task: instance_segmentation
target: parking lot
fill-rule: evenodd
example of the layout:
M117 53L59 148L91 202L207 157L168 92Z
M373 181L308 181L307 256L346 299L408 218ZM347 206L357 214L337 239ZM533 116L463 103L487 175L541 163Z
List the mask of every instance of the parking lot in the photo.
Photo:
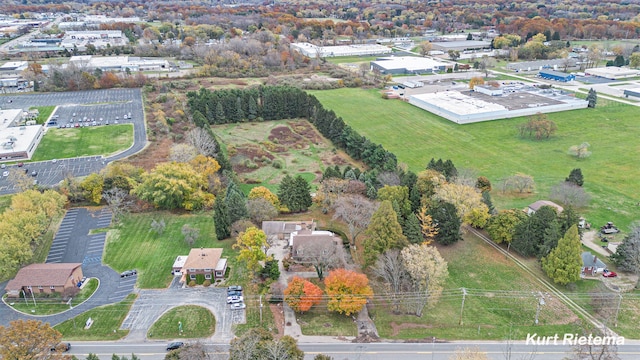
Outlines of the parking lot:
M132 123L134 128L134 142L130 148L118 154L107 157L97 156L63 159L57 161L25 162L24 167L30 173L35 170L37 174L34 178L42 186L54 186L64 179L68 174L75 177L84 176L99 171L106 166L109 162L127 157L141 151L146 145L146 134L141 89L110 89L101 90L38 94L25 94L0 96L0 105L4 108L15 108L28 109L33 106L58 106L51 117L57 117L56 126L81 124L85 126L93 126L93 120L84 122L85 118L96 119L96 127L102 118L102 126L106 126L108 120L109 124L122 123ZM3 175L0 179L0 195L14 193L18 189ZM9 165L6 170L17 169L17 165ZM131 115L130 119L124 119L124 115Z
M54 325L78 315L95 307L122 301L129 294L133 291L137 276L121 278L119 273L109 267L102 264L102 255L104 247L106 233L90 234L92 230L106 227L111 223L112 214L105 208L91 210L84 208L74 208L67 211L53 242L46 261L48 263L83 263L82 267L84 276L97 278L100 282L98 289L91 298L84 303L66 312L50 316L39 316L38 319ZM7 326L11 320L33 318L33 317L16 312L7 306L0 306L0 325ZM0 284L3 289L5 284Z

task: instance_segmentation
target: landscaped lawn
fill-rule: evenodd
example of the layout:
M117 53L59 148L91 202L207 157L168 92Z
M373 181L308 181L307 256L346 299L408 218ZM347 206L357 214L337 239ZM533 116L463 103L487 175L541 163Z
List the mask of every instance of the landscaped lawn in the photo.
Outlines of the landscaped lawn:
M584 188L592 197L589 207L580 210L596 228L612 220L625 231L638 217L638 201L637 190L640 184L640 167L636 166L640 154L640 146L637 139L640 134L640 124L637 120L638 109L633 106L602 100L595 109L586 109L548 114L558 127L556 135L549 140L537 141L520 138L515 127L527 120L523 118L509 119L463 125L458 125L402 101L382 99L378 90L339 89L312 92L323 104L325 108L333 110L361 134L380 144L397 155L399 162L404 162L414 171L422 171L431 158L451 159L458 168L473 168L493 182L492 196L498 208L522 208L536 200L548 198L551 187L565 179L573 168L581 168L585 180ZM501 181L518 172L533 176L536 183L536 193L523 197L505 195L500 190ZM567 154L569 146L590 143L591 157L580 161Z
M330 57L326 58L327 61L331 63L337 64L346 63L357 63L364 62L368 63L372 61L374 61L380 57L378 56L344 56L340 57Z
M167 212L130 214L116 227L108 232L104 261L119 272L131 269L138 269L138 281L137 286L141 288L165 288L172 279L171 268L177 256L182 255L188 255L191 248L208 247L224 247L223 256L228 258L228 265L231 269L231 273L234 272L236 252L231 250L233 240L217 241L215 231L213 219L211 213L177 215ZM191 246L185 242L181 230L185 223L199 229L199 236L196 242ZM161 235L151 229L151 224L153 220L159 221L164 220L167 226Z
M66 301L62 301L61 297L43 298L35 297L35 304L32 297L27 297L26 301L23 299L15 300L12 306L15 309L24 313L32 315L48 315L60 313L70 309L70 306L77 306L88 299L96 290L98 288L99 282L96 278L87 279L87 282L80 291L79 293L73 296L70 305Z
M79 315L72 319L63 322L53 327L62 333L64 340L92 341L99 340L116 340L120 339L128 334L128 330L119 330L121 325L129 311L136 297L136 294L130 294L126 299L118 303L95 308ZM88 329L84 329L86 322L90 317L93 321L93 325Z
M375 298L370 316L375 321L380 337L405 339L436 337L440 339L506 339L511 332L513 339L524 339L529 332L548 333L574 333L580 329L575 323L579 319L556 298L547 297L539 315L539 326L533 326L537 308L537 293L545 290L536 285L536 279L525 273L511 261L487 245L481 239L466 233L464 240L450 246L437 246L442 255L448 263L449 277L440 300L434 308L426 309L421 318L406 314L393 314L384 298ZM463 287L467 293L462 314L462 325L459 324L463 295ZM379 288L378 295L384 295Z
M32 158L33 161L38 161L76 157L82 156L107 155L120 151L125 150L133 144L133 126L130 124L121 124L117 125L61 129L53 128L49 129L36 150Z
M55 106L41 106L37 107L33 107L29 110L36 109L39 111L39 115L36 119L36 123L39 124L44 124L51 114L55 109Z
M151 327L148 331L147 336L153 339L197 338L211 337L215 331L215 318L209 310L200 306L188 305L190 306L182 306L171 309L162 315ZM180 322L182 326L180 330Z
M309 311L303 314L296 314L297 321L300 325L303 334L310 336L314 335L323 336L358 336L358 330L356 324L351 317L333 312L329 312L326 308L326 304L316 306Z

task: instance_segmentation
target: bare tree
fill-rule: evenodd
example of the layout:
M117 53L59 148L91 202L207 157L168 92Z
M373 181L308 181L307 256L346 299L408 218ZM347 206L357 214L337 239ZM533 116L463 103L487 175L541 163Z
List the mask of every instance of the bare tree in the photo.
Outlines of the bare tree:
M373 273L383 281L389 293L391 294L396 313L400 311L400 293L406 290L409 284L410 277L403 264L402 257L399 250L395 249L391 249L379 256L375 264L372 268Z
M250 227L255 226L252 222L246 219L242 219L235 221L231 226L231 237L236 237Z
M14 185L20 192L23 192L30 189L34 187L34 179L27 174L26 172L21 169L16 168L11 170L8 177L8 181Z
M346 264L345 256L343 246L332 241L314 241L303 245L298 248L301 252L302 255L296 255L296 258L300 259L299 261L313 266L320 280L324 280L324 275L327 270L335 268L344 268Z
M278 215L278 211L274 205L269 201L264 198L255 198L247 201L247 208L249 215L251 219L256 225L260 225L264 221L269 220L274 218Z
M505 180L504 187L505 190L509 190L513 189L518 191L519 193L523 193L527 192L528 193L533 192L535 185L534 180L532 176L520 173L514 174L516 175L511 176Z
M162 219L158 221L154 219L153 219L150 226L151 226L150 232L151 231L155 231L158 235L162 235L163 233L166 228L166 224L164 220L165 219Z
M182 227L181 231L184 237L184 241L190 246L194 246L193 245L197 240L199 236L199 229L191 226L192 225L186 224Z
M472 187L475 187L477 180L478 176L478 172L474 169L470 168L460 168L457 175L454 180L456 184L464 185Z
M335 213L332 219L339 219L343 221L347 224L349 238L351 245L355 245L356 237L365 230L369 224L372 215L377 209L378 205L375 203L362 196L351 195L339 197L335 203Z
M218 149L217 148L215 139L205 130L198 127L191 130L187 133L187 140L198 152L200 154L211 157L215 157Z
M394 172L381 172L377 177L378 182L383 186L387 185L390 186L397 186L401 185L401 180L399 176Z
M102 195L107 204L107 205L113 216L115 222L118 222L122 217L124 215L128 213L133 205L133 200L129 196L129 192L117 187L104 191Z
M198 150L193 146L189 144L174 144L170 150L170 160L178 162L187 162L195 158L198 154Z
M586 192L584 188L573 183L564 181L558 184L551 189L550 194L550 199L558 201L565 205L570 205L574 207L579 207L586 206L590 200L590 196Z
M574 352L572 360L619 360L617 344L615 342L615 337L611 337L614 341L604 341L598 342L600 345L595 345L596 342L592 341L585 341L583 345L579 343L574 346ZM597 329L583 329L583 336L591 336L591 334L596 333L596 336L600 335Z
M204 345L200 342L191 343L187 344L178 351L178 360L209 360L212 358L208 354Z

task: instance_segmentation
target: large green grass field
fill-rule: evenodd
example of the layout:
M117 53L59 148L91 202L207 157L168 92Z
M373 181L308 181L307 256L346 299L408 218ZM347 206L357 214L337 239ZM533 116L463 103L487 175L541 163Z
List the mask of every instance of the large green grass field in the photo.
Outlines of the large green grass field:
M459 125L401 101L382 99L377 90L339 89L312 92L327 108L333 110L361 134L380 144L397 155L399 161L407 164L414 171L422 171L431 158L451 159L458 168L470 168L489 178L493 184L492 196L498 208L522 208L538 199L547 199L551 187L563 181L573 168L581 168L585 181L584 187L591 197L589 206L580 210L595 227L612 220L626 231L630 223L638 219L640 197L638 193L640 182L640 168L637 164L640 157L640 123L637 119L640 110L633 106L601 100L596 108L548 114L558 127L556 134L550 140L536 141L519 138L516 126L528 120L524 118L507 119L464 125ZM534 176L537 192L525 197L510 196L499 191L501 181L518 172ZM591 157L579 160L567 154L569 146L590 143Z
M208 337L212 336L215 330L215 318L209 310L200 306L191 305L175 307L171 309L161 316L151 327L148 331L147 336L152 339L200 338ZM182 323L181 329L177 324Z
M108 155L129 148L133 143L133 127L130 123L117 125L63 129L49 129L41 141L32 158L33 161L38 161L76 157L81 156Z
M53 327L62 333L64 340L73 340L86 341L99 340L103 341L120 339L128 334L128 330L121 330L119 329L135 300L136 294L131 294L124 300L115 304L98 307L83 313L72 319L67 320ZM88 329L84 329L86 322L90 317L93 321L93 325Z

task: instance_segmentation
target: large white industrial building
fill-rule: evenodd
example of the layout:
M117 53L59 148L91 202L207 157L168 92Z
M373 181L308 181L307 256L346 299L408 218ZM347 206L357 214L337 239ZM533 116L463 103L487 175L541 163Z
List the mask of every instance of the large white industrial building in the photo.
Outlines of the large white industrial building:
M67 31L64 37L60 43L60 47L70 50L76 48L80 51L86 51L87 45L92 44L97 49L106 48L108 44L111 46L122 46L128 44L128 38L119 30L96 30L94 31Z
M427 58L419 57L403 56L405 57L388 57L380 58L370 63L372 70L378 71L383 74L419 74L432 73L446 70L448 64Z
M70 58L69 62L77 67L90 69L91 70L99 69L103 71L109 71L124 72L128 70L131 72L146 71L170 71L170 65L167 60L159 58L146 58L126 56L102 57L87 55L83 55L81 56L74 56Z
M597 76L605 78L614 80L621 79L638 76L640 71L624 67L618 67L613 66L609 67L590 68L583 71L588 75Z
M308 43L294 43L290 45L292 50L297 51L303 55L311 58L322 57L358 56L390 54L392 51L390 47L374 44L359 44L335 46L318 46Z
M24 113L22 109L8 109L4 110L0 110L0 162L20 160L26 160L31 158L43 136L45 131L43 125L21 125Z
M537 113L547 113L586 108L589 102L563 93L558 90L542 90L528 86L524 86L519 89L510 88L508 92L497 89L482 88L477 91L443 91L413 95L409 97L409 103L413 105L440 116L458 124L466 124L485 121L533 115Z

